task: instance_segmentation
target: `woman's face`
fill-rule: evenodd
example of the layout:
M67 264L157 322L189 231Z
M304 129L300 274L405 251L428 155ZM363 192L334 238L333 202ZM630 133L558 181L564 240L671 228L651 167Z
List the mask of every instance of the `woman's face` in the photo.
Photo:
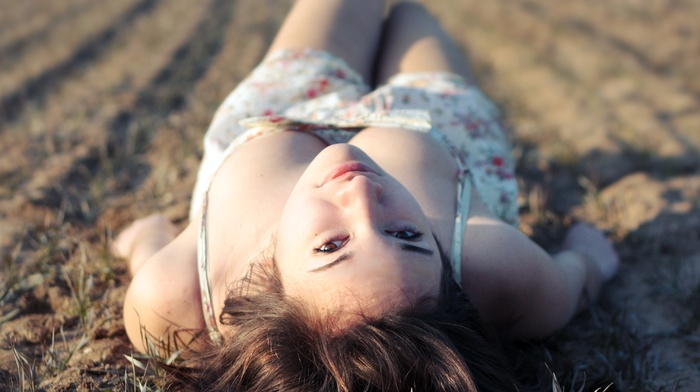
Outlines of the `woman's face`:
M350 315L377 315L392 309L404 307L420 297L427 295L437 298L442 268L439 253L426 217L414 197L396 180L385 172L360 149L348 144L336 144L326 148L313 160L297 183L284 208L277 236L275 258L285 290L285 294L297 298L323 312L341 312Z

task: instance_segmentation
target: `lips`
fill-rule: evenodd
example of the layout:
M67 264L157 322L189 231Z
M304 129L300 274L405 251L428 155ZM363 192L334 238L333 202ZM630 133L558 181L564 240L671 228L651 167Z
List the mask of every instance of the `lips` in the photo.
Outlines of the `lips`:
M377 174L374 170L364 163L355 161L343 163L333 168L328 174L323 181L322 185L323 185L334 179L351 172L367 172Z

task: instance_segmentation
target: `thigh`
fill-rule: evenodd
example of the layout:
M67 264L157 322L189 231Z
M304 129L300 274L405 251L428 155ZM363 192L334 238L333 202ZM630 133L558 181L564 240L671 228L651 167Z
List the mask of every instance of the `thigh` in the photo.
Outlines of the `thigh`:
M469 80L473 80L471 71L466 58L462 52L425 7L418 3L412 2L401 2L393 6L385 24L381 46L377 59L375 81L381 83L398 73L423 72L450 72L463 76Z
M271 53L278 49L315 49L327 51L345 60L350 66L361 74L366 82L370 83L376 49L379 43L384 9L384 1L380 0L298 0L292 8L276 36L268 52Z

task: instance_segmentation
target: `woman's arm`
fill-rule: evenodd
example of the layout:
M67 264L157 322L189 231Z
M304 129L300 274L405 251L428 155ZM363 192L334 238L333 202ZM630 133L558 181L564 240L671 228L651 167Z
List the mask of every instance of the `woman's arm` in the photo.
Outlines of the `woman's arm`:
M133 277L125 296L123 313L126 331L132 343L138 351L145 352L149 351L146 336L157 343L161 340L173 343L176 333L180 333L181 343L186 342L197 332L205 329L202 315L196 264L197 225L191 224L175 238L174 233L175 227L166 218L159 216L152 216L137 221L119 235L114 244L115 252L123 256L130 256L129 267Z
M150 216L136 220L128 227L117 236L112 245L113 253L117 256L128 260L130 275L134 276L146 260L168 244L177 236L178 230L172 222L167 218L161 215L150 215Z
M503 331L506 336L515 339L533 339L545 338L563 326L576 314L597 298L602 282L612 277L618 268L619 261L612 246L598 230L586 225L577 225L572 228L561 252L552 257L522 233L511 226L492 218L477 217L471 219L465 237L463 271L463 285L484 317Z

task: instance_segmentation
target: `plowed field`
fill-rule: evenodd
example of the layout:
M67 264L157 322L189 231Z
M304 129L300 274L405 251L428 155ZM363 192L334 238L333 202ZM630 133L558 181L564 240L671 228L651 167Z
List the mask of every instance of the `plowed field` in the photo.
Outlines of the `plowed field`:
M182 226L186 224L189 200L202 150L202 137L218 104L261 58L292 2L267 0L76 0L54 1L0 0L0 291L0 390L133 390L142 382L157 387L157 380L125 359L132 351L122 325L121 305L129 280L125 263L109 253L110 240L131 220L160 211ZM570 2L547 0L425 1L469 56L480 85L503 109L515 147L521 191L522 229L550 250L555 250L565 227L575 219L588 221L609 233L623 259L620 275L605 287L600 303L550 340L516 347L513 356L557 377L566 391L585 382L585 391L607 386L609 391L696 391L700 389L700 77L700 2L692 0L597 0Z

